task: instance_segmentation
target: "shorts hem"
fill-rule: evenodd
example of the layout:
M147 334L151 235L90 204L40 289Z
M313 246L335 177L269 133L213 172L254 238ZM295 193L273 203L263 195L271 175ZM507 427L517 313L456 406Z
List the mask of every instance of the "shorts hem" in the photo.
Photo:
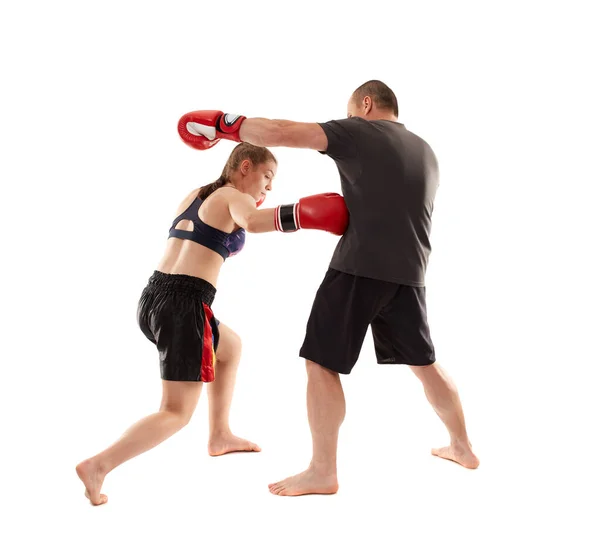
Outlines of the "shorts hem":
M421 367L428 366L433 364L437 361L435 359L432 361L427 360L425 363L415 363L414 361L409 363L408 361L404 360L396 360L392 361L386 360L383 361L377 360L377 365L405 365L410 366Z
M300 351L299 356L304 359L311 361L325 368L340 374L345 375L349 375L352 371L341 371L342 368L332 367L321 360L311 357L306 353Z
M169 378L171 377L166 375L161 374L161 378L162 380L179 382L199 382L197 383L203 382L202 379L197 378L193 379Z

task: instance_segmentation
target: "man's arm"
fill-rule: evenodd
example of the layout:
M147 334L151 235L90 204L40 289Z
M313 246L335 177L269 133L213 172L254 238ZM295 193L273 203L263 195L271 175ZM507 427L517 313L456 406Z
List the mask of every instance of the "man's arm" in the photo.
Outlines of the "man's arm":
M327 136L320 125L316 123L306 123L284 120L276 120L260 118L247 118L241 123L240 134L241 140L261 147L278 147L303 148L321 151L326 151L328 144Z
M314 149L325 152L328 147L328 139L322 127L316 123L303 123L285 120L275 120L259 118L248 118L244 116L231 114L216 110L203 110L187 113L181 117L178 124L178 131L183 141L193 148L203 150L211 148L222 139L227 139L239 142L245 141L258 146L267 147L273 147L277 146Z

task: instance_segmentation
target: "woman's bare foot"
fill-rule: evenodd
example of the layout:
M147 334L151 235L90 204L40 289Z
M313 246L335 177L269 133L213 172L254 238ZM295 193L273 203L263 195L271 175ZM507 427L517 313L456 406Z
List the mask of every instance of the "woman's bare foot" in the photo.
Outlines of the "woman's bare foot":
M106 495L100 493L101 488L106 474L103 470L98 462L92 458L81 462L76 468L76 472L83 483L85 487L85 495L90 501L92 505L101 505L106 503L108 499Z
M469 469L475 469L479 466L480 462L471 449L470 444L465 445L465 444L454 443L449 446L436 449L432 449L431 453L436 456L455 462Z
M256 444L247 440L235 436L231 433L222 433L213 435L210 437L208 445L208 451L210 456L218 456L234 452L260 452L261 448Z
M310 467L306 471L274 484L269 484L269 489L272 494L283 496L297 496L309 494L333 494L337 492L339 487L336 475L322 475L317 473Z

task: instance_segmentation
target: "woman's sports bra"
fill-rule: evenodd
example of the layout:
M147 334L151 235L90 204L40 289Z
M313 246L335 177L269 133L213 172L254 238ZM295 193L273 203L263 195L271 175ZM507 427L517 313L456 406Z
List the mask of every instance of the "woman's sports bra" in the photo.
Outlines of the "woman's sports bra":
M179 216L174 221L169 231L169 238L173 237L181 239L191 240L216 252L222 256L224 260L228 257L235 255L240 252L245 243L245 230L241 228L231 233L227 233L217 229L203 222L198 215L198 211L201 205L204 201L197 197L188 208ZM192 221L194 226L193 231L189 231L176 229L176 225L182 220L188 220Z

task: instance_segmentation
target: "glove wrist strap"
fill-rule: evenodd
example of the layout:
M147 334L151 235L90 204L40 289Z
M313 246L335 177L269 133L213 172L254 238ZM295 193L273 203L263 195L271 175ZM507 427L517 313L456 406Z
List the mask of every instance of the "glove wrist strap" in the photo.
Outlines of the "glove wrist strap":
M281 205L275 210L275 225L277 230L281 232L294 232L300 229L300 225L298 213L298 203L293 204Z

